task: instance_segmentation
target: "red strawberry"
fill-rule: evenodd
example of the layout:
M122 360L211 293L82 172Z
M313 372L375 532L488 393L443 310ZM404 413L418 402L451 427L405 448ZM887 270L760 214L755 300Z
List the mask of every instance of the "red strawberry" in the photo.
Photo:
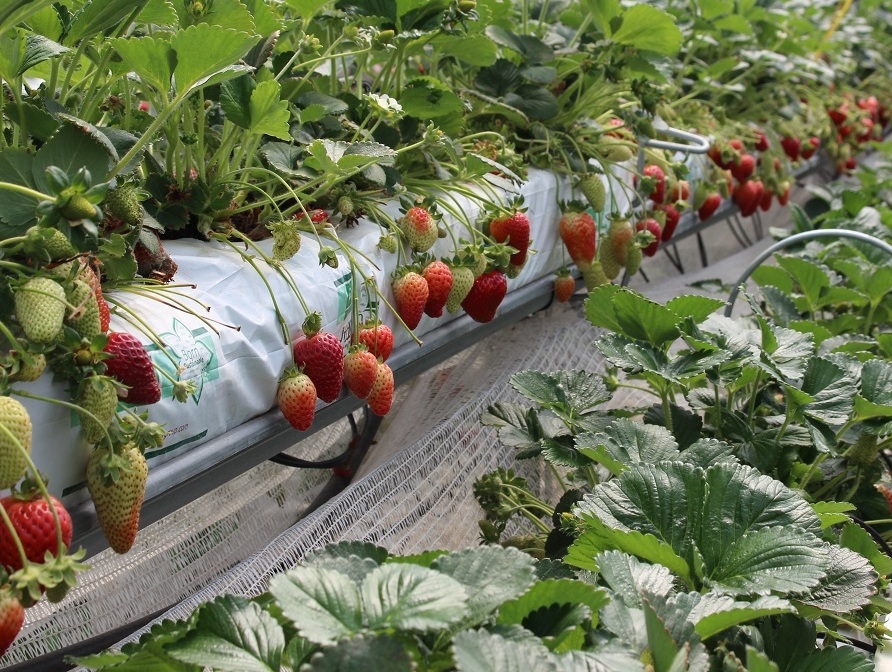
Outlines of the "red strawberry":
M399 219L398 224L411 249L417 252L423 252L431 248L438 238L438 229L430 213L426 208L416 206L408 209L404 216Z
M20 632L24 622L25 615L25 611L18 599L9 589L4 589L0 591L0 657L4 654Z
M317 402L317 392L312 380L305 374L292 367L286 370L279 381L276 396L277 404L283 415L294 428L304 431L310 427L313 421Z
M792 162L798 160L800 155L801 141L797 138L789 136L785 136L781 141L782 149Z
M828 114L835 125L840 126L844 124L848 117L848 113L849 107L848 103L843 103L837 108L832 108L828 109Z
M388 359L392 351L394 343L394 338L391 329L385 325L378 323L368 323L360 329L358 336L358 340L365 345L372 354L384 361Z
M816 136L811 136L801 147L801 157L806 160L811 158L817 151L820 147L822 141Z
M47 550L55 557L58 551L58 544L54 519L48 501L41 495L35 495L25 499L14 496L8 496L0 500L0 505L5 509L20 540L28 560L35 563L43 563ZM0 523L0 566L6 567L10 572L21 569L23 565L14 540L6 526ZM63 542L66 547L71 544L72 532L72 522L70 516L59 500L51 496L52 503L60 520Z
M653 257L659 248L659 244L662 238L662 228L657 220L650 218L637 221L636 230L640 232L646 230L650 232L655 237L655 240L642 249L643 254L649 257Z
M766 134L760 131L757 135L757 140L753 147L760 152L769 150L770 144Z
M521 266L525 263L530 243L530 224L525 212L515 211L511 216L494 218L490 223L490 235L497 243L506 243L519 251L510 256L510 264L517 266Z
M370 410L378 416L383 416L388 413L392 405L394 389L394 383L393 374L389 366L385 363L379 362L377 366L377 370L375 380L367 399Z
M477 277L471 290L461 305L470 317L477 322L486 323L493 319L499 306L507 293L507 280L504 274L497 270L490 270Z
M790 196L791 192L791 184L788 182L784 182L780 184L781 192L777 195L778 203L782 206L786 206Z
M340 396L343 380L343 361L344 355L342 343L335 334L321 331L321 314L313 313L307 317L302 326L305 338L294 343L293 350L295 365L302 370L313 382L319 399L331 403Z
M668 200L672 202L683 201L687 201L690 197L690 183L686 180L679 180L673 184L671 189L668 192Z
M662 228L662 235L661 240L666 243L672 238L680 220L681 214L674 205L670 204L659 205L654 209L665 213L665 222Z
M360 399L365 399L370 393L376 378L378 366L378 359L369 351L364 344L352 347L344 360L344 381L350 392Z
M771 189L765 188L762 195L759 206L761 210L767 212L771 208L773 200L774 193Z
M700 221L705 221L711 217L715 213L722 203L722 198L720 194L716 192L711 192L706 198L701 206L698 210L698 214Z
M445 305L453 284L453 275L449 265L436 259L426 266L421 273L428 286L428 298L425 304L424 312L431 317L437 318L442 316Z
M558 273L555 279L555 284L554 289L555 297L558 302L565 303L569 301L575 290L575 280L571 275L568 269L562 268Z
M757 180L751 180L739 184L734 188L732 196L734 201L739 206L741 215L746 217L755 213L759 206L763 193L764 188L761 181Z
M136 336L125 332L111 332L108 336L108 343L103 351L113 356L106 360L107 374L129 388L118 398L136 405L154 404L161 399L161 388L151 360L144 346Z
M869 118L864 118L861 123L863 128L862 132L858 134L857 138L859 142L864 143L870 140L873 134L874 126L873 120Z
M642 190L647 192L646 194L654 203L661 203L665 202L666 194L666 179L665 174L659 166L652 164L645 166L643 171Z
M423 315L429 295L429 288L426 280L416 272L404 270L392 283L392 288L395 300L397 313L409 329L416 329Z
M581 267L591 264L596 255L596 226L592 217L586 212L567 211L562 216L560 222L560 236L573 262Z
M752 175L755 169L755 158L750 154L742 154L738 163L731 165L730 169L733 176L739 181L745 181Z

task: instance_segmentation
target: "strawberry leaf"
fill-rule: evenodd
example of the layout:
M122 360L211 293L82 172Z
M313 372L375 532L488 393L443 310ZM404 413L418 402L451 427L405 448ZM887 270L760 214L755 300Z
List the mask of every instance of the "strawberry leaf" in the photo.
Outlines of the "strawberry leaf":
M300 669L306 672L366 672L371 669L386 669L393 672L411 672L415 666L405 644L395 637L388 635L369 636L363 635L348 639L341 640L332 646L326 647L312 656L309 661Z

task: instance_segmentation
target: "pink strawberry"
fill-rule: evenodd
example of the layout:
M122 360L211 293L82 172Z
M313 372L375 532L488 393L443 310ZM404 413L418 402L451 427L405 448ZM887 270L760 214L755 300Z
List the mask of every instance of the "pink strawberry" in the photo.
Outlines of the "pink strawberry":
M4 654L20 632L24 622L25 616L25 611L19 600L8 588L0 589L0 657Z
M493 319L499 306L507 293L507 280L504 274L497 270L490 270L477 277L471 290L461 305L470 317L477 322L486 323Z
M508 216L494 218L490 223L490 235L497 243L505 243L519 251L511 255L510 260L511 265L520 267L525 263L530 243L530 223L525 213L518 210Z
M421 273L428 286L428 298L425 304L424 312L431 317L437 318L442 316L445 305L453 285L453 275L449 265L436 259L426 266Z
M576 212L571 209L562 214L559 227L560 236L573 262L581 268L591 264L596 255L596 225L593 218L586 212Z
M392 351L394 343L393 333L389 327L376 321L368 323L361 328L358 336L358 340L365 345L372 354L384 361L388 359Z
M392 288L395 300L397 313L409 329L416 329L423 315L429 295L429 290L427 282L423 277L414 271L405 269L392 281Z
M378 416L383 416L388 413L392 405L394 389L394 381L393 374L389 366L385 363L379 362L377 366L377 370L375 380L367 399L370 410Z
M124 332L110 332L104 352L112 356L106 360L107 374L128 388L123 394L119 392L119 398L132 404L140 405L157 403L161 397L161 388L152 361L140 340L134 335Z
M661 241L667 242L672 238L680 220L681 215L677 208L671 204L656 206L655 210L665 213L665 222L662 228L662 234Z
M662 238L662 228L657 220L650 218L637 221L636 230L640 232L646 230L650 232L654 237L653 241L642 249L643 254L649 257L653 257L659 248L659 244Z
M335 334L321 331L321 314L312 312L305 320L302 327L305 338L295 342L293 348L294 362L313 382L319 399L331 403L340 396L343 380L343 361L344 355L342 343Z
M558 273L555 279L554 291L556 300L561 303L567 303L575 291L575 280L571 275L568 269L562 268Z
M349 391L361 399L365 399L370 393L376 378L378 366L378 359L369 351L364 344L352 347L344 360L344 381Z
M278 406L286 420L295 428L301 431L307 430L312 424L314 417L317 400L317 392L312 380L304 373L292 367L285 371L279 381L276 396Z
M658 165L650 164L643 169L642 191L655 203L661 203L665 202L666 192L666 177L664 172Z
M715 213L722 203L722 198L720 194L716 192L711 192L706 198L698 210L698 214L700 221L705 221L711 217Z
M403 217L398 220L399 227L411 249L417 252L423 252L431 248L438 238L438 229L429 211L425 207L416 206L408 209Z

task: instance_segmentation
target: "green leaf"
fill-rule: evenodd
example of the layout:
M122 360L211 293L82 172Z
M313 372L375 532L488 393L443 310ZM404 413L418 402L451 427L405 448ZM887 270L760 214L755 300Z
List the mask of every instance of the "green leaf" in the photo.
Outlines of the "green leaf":
M488 25L485 30L486 35L495 43L513 50L522 55L527 64L538 64L547 62L552 60L554 56L554 49L533 35L517 34L498 25Z
M327 114L335 115L342 114L348 111L349 105L342 100L317 91L310 91L299 95L295 102L298 106L304 108L312 106L321 106Z
M611 332L619 333L621 329L617 320L613 305L613 299L622 289L617 285L607 283L590 291L585 301L585 307L586 317L593 326L601 327Z
M825 358L817 357L811 359L800 389L812 397L813 401L805 404L802 408L806 416L831 425L841 425L849 419L854 407L854 399L857 389L854 379L841 367Z
M481 69L474 81L474 86L483 94L496 97L504 96L517 88L523 82L518 66L506 59L499 59L492 65Z
M672 16L666 12L650 5L638 4L626 10L622 15L622 22L619 28L612 36L613 41L647 51L652 51L667 56L675 55L681 46L683 37Z
M111 45L118 53L128 68L137 73L142 80L148 83L161 92L165 94L169 91L171 77L177 62L177 55L168 42L162 38L146 37L132 37L124 39L120 38L111 40Z
M281 87L277 81L268 80L257 85L251 94L249 106L250 130L255 133L268 135L283 140L291 140L289 124L290 116L288 102L280 99Z
M778 665L772 661L763 653L748 645L746 648L747 653L746 658L746 669L750 672L779 672Z
M587 371L558 371L550 374L529 370L515 373L510 380L512 387L527 398L547 408L559 409L579 415L583 415L611 397L600 377Z
M272 168L288 176L292 176L299 175L298 165L304 155L301 147L279 142L270 142L263 145L260 152Z
M862 290L868 295L871 303L875 305L879 303L885 295L892 291L892 266L885 265L881 266L877 266Z
M851 519L846 513L850 511L856 510L857 507L848 502L826 501L816 501L811 506L820 519L821 523L821 528L825 529L841 523L849 522Z
M304 563L323 567L327 559L342 558L348 558L369 559L379 565L388 560L389 554L386 549L369 542L355 541L343 541L336 543L328 544L319 549L314 551L305 558Z
M734 453L733 447L723 441L706 437L697 441L684 450L680 452L677 459L705 469L714 464L721 463L739 463Z
M177 14L171 0L148 0L138 18L139 23L153 24L167 27L176 25L178 20Z
M538 610L554 605L585 605L590 611L590 616L593 620L593 625L597 625L597 613L609 601L606 592L602 589L570 579L550 579L537 582L520 597L506 602L499 608L497 623L504 625L516 624L523 625L525 620Z
M746 35L753 35L753 30L752 25L745 19L741 16L737 15L732 15L717 19L713 24L718 29Z
M538 639L512 640L481 630L468 630L456 634L452 642L452 652L455 662L455 669L461 672L528 672L533 669L539 672L557 672L558 668L545 646Z
M814 351L812 335L777 326L769 326L765 323L762 327L762 351L761 364L763 369L780 379L788 378L793 379L801 378Z
M785 672L839 672L843 670L847 672L871 672L875 671L874 660L851 647L836 648L832 647L826 647L819 650L815 650L806 657L797 659Z
M616 551L607 551L594 557L602 578L614 593L615 597L631 608L641 609L642 604L641 597L646 596L669 597L674 591L674 578L668 568L660 564L641 563L635 556Z
M220 88L220 103L227 120L242 128L247 129L251 127L251 113L250 106L252 94L256 86L255 79L250 75L246 74L224 82Z
M750 277L759 287L772 286L788 294L793 293L794 289L793 278L788 272L781 268L776 266L771 266L763 264L755 269Z
M870 602L871 597L877 593L877 575L867 558L856 552L840 546L827 545L829 560L826 577L823 578L819 586L814 589L805 597L798 598L802 603L825 610L843 614L856 611Z
M727 596L723 596L708 600L704 599L700 606L699 613L703 615L703 603L712 602L707 606L708 613L696 620L695 630L700 637L705 640L730 628L763 617L785 613L795 613L795 608L788 601L772 596L761 597L751 602L735 601Z
M884 576L892 574L892 559L882 551L876 542L864 528L857 524L850 522L841 529L839 544L857 553L868 559L879 574Z
M34 188L33 168L34 158L33 153L24 148L15 148L7 147L0 151L0 181L8 182ZM36 218L35 209L38 203L35 199L15 192L5 191L0 201L0 222L13 229L20 228L34 222ZM6 237L0 231L0 238Z
M725 301L698 295L683 295L674 298L666 303L666 307L678 316L679 320L686 317L690 317L698 324L704 321L713 313L726 305Z
M630 290L622 290L613 295L613 308L620 333L630 338L647 342L656 347L661 347L677 339L681 332L677 329L678 317L669 309Z
M622 8L619 0L584 0L584 4L592 16L597 26L606 37L611 37L613 33L612 25L612 21L622 14Z
M430 569L414 565L386 564L369 574L361 585L362 596L369 627L373 629L384 628L394 628L424 631L448 627L469 616L468 597L465 587L453 578Z
M80 125L65 122L41 148L35 156L32 168L34 183L39 190L46 192L48 188L45 175L46 169L51 166L59 168L72 177L81 167L89 171L95 183L104 180L113 157L110 152L114 151L106 139L105 144Z
M361 631L363 627L363 615L359 589L349 577L338 571L328 570L323 567L297 567L291 571L272 577L269 589L283 613L295 626L304 638L318 644L330 644Z
M74 15L64 41L69 44L74 44L85 38L92 37L109 29L118 27L124 20L139 10L146 4L147 0L90 0Z
M618 419L601 434L583 434L576 437L576 446L581 453L602 464L613 474L617 475L630 466L636 464L657 462L674 459L678 456L678 446L670 432L662 426L642 424L629 419Z
M879 359L873 359L864 363L861 372L861 390L854 400L854 408L858 418L863 419L879 417L892 417L892 363Z
M464 109L464 105L459 97L444 83L429 77L412 79L403 90L400 96L399 101L407 115L423 119L429 119L461 113Z
M642 606L644 612L648 644L654 661L654 669L663 672L668 672L673 668L673 664L679 652L678 646L673 639L665 624L659 618L651 605L645 601Z
M764 594L770 591L784 593L805 591L818 585L826 575L826 553L815 536L800 529L775 527L757 529L741 536L729 546L725 548L717 564L707 572L708 584L718 591L734 594Z
M780 325L790 327L791 323L798 320L801 316L800 312L792 298L784 291L770 285L761 286L761 292L766 302L767 311Z
M505 602L518 597L530 588L535 578L535 563L529 555L516 549L497 546L486 546L439 556L432 568L456 580L465 587L468 597L468 609L473 618L482 620Z
M369 672L369 670L387 670L391 672L413 672L416 667L404 643L395 637L384 634L376 636L362 635L349 639L341 640L332 646L326 647L312 656L309 663L300 668L303 672Z
M788 272L794 279L810 305L814 307L818 305L818 300L823 290L830 286L830 279L826 271L816 264L799 257L782 255L778 255L776 259L778 264Z
M256 34L256 29L253 17L241 0L214 0L211 11L205 12L197 21L198 25L207 25ZM180 24L184 27L197 20L186 11L181 11L180 18Z
M200 607L196 630L165 649L174 658L192 664L211 667L222 672L278 672L285 643L284 633L279 623L256 603L238 596L224 596Z
M170 45L176 53L176 65L173 73L176 80L177 89L181 92L209 84L213 76L224 72L239 73L245 70L230 69L254 44L257 39L250 34L207 24L198 24L179 31L170 37Z
M445 36L434 41L443 56L450 56L460 61L476 67L486 67L492 65L498 59L498 50L494 42L488 36L477 34L479 35Z

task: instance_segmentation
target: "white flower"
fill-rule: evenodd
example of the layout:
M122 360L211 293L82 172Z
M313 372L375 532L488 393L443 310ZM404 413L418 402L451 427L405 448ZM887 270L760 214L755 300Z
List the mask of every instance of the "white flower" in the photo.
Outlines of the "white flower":
M397 100L385 94L379 94L371 93L366 96L370 106L373 111L388 119L400 119L403 115L403 109Z

